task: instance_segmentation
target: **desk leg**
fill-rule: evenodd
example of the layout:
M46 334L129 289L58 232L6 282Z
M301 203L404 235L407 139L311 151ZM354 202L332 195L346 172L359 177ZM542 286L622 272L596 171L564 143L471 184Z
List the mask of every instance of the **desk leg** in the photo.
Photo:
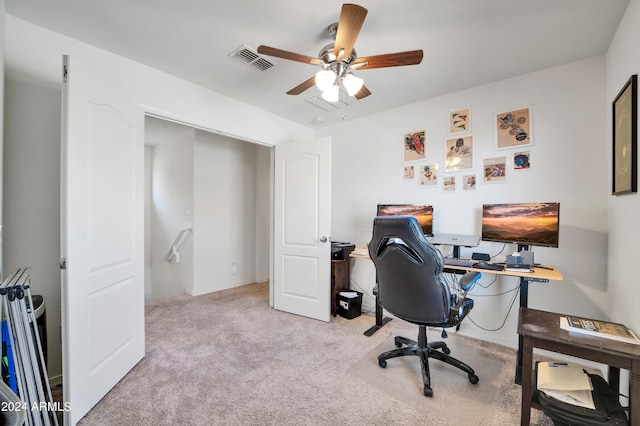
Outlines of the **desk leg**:
M640 424L640 361L636 359L633 359L630 373L629 396L629 405L630 409L629 416L629 423L631 426Z
M522 384L523 360L523 336L519 335L517 358L516 362L515 379L516 384ZM523 277L520 280L520 307L528 307L528 280Z
M527 337L523 339L522 367L525 373L521 378L522 385L521 388L521 426L529 426L530 422L532 400L533 394L532 384L533 366L533 337Z
M376 294L376 324L367 330L363 334L368 337L369 337L388 322L391 321L392 318L387 317L383 319L383 310L382 306L378 303L378 299Z

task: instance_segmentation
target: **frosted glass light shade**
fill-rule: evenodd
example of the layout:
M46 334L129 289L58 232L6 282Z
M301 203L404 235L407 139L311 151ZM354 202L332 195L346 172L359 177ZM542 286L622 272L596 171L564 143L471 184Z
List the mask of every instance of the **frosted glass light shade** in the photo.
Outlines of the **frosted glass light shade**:
M334 86L330 86L327 90L323 91L322 96L323 99L329 102L333 103L338 102L339 98L339 86L337 85L332 85Z
M323 92L333 86L336 79L336 73L331 70L319 70L315 77L315 83L318 88Z
M363 85L363 79L357 77L350 73L345 76L343 80L343 84L349 96L353 96L359 92Z

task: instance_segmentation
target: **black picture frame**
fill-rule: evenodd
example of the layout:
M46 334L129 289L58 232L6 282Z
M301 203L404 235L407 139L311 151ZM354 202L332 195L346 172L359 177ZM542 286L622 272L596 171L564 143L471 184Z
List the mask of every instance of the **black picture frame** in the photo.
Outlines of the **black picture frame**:
M612 103L613 134L612 187L612 195L618 195L637 192L637 73L630 77Z

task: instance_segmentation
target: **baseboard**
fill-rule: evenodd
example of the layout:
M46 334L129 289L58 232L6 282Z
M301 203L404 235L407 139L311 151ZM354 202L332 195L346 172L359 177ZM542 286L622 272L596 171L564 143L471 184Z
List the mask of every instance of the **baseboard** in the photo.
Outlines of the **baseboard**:
M49 378L49 383L51 388L53 388L55 386L61 386L63 382L63 378L61 374L53 376L51 376Z

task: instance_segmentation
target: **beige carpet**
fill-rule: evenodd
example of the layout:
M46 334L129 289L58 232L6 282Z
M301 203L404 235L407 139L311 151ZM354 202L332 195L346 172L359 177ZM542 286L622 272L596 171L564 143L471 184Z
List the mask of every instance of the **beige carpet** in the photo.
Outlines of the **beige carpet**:
M378 366L376 354L394 348L393 337L398 333L414 339L418 328L395 318L370 338L361 334L375 322L373 316L363 315L352 320L337 317L326 323L281 312L268 307L268 285L262 283L196 297L182 296L150 304L146 311L147 352L145 358L81 421L81 425L454 425L519 425L520 387L513 383L515 354L513 350L451 334L447 341L453 354L472 366L481 380L477 385L470 384L465 373L436 361L431 361L433 398L423 397L419 361L414 357L392 359L385 370ZM534 409L532 425L551 425L550 421ZM439 331L429 331L429 339L439 338Z

